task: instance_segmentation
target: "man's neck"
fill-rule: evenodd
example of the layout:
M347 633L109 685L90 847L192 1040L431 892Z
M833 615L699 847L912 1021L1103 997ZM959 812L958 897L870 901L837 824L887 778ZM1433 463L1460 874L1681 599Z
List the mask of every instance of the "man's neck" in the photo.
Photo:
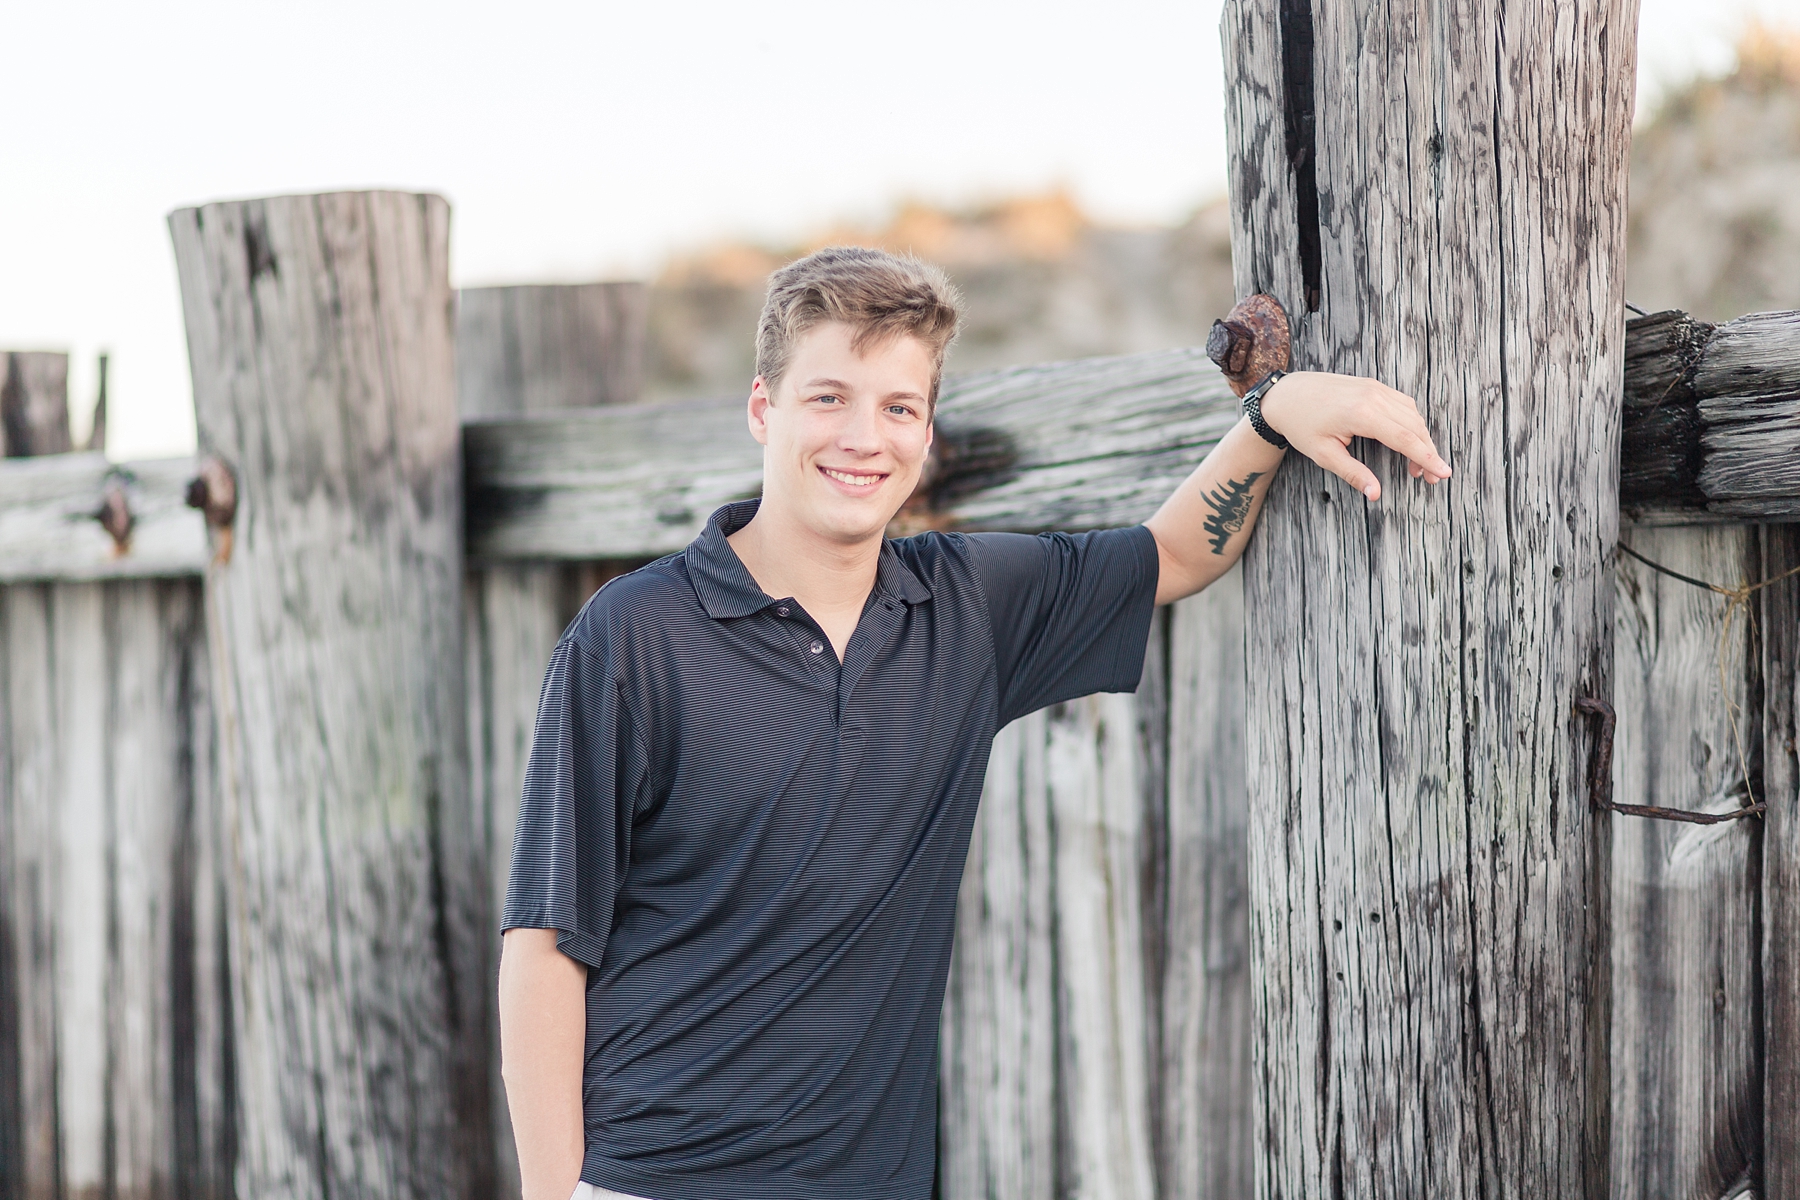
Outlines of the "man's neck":
M826 539L785 517L779 509L772 509L765 503L750 522L727 538L729 543L759 587L773 598L793 597L826 630L840 658L875 582L882 544L881 533L859 542L844 543Z

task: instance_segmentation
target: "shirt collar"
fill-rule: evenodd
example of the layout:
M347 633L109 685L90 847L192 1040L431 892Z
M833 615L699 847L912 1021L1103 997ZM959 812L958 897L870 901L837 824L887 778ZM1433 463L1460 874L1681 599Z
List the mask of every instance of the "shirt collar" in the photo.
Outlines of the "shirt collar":
M760 507L759 497L723 505L711 515L703 532L688 546L685 556L688 572L700 602L710 617L720 619L740 617L759 611L774 601L760 589L727 540L728 536L747 525ZM931 599L932 592L900 558L889 540L884 539L877 567L876 591L911 605Z

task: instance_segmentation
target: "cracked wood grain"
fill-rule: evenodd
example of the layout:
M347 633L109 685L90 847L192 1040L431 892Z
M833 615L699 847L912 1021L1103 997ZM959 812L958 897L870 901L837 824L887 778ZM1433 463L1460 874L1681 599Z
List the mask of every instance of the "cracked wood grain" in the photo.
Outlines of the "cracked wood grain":
M1765 1200L1800 1200L1800 1157L1792 1152L1800 1143L1800 776L1796 752L1800 690L1800 584L1791 578L1762 592L1763 761L1764 791L1770 806L1761 825L1761 853L1757 913L1760 926L1760 1034L1764 1159L1760 1195ZM1800 531L1789 525L1764 530L1762 569L1769 578L1800 566Z
M476 1197L494 1190L488 1052L489 995L480 943L492 930L468 795L461 637L461 511L446 204L438 197L375 191L241 201L181 210L170 216L186 320L201 452L221 457L237 474L233 556L206 575L207 624L223 724L218 745L226 816L242 1133L239 1186L252 1196Z
M1437 490L1413 485L1394 455L1359 447L1384 484L1379 507L1302 461L1283 468L1244 564L1248 641L1252 920L1260 1196L1511 1197L1606 1194L1608 1139L1607 837L1580 793L1585 737L1569 718L1574 698L1609 687L1623 315L1624 175L1629 126L1636 6L1625 0L1570 4L1326 5L1311 9L1321 271L1319 310L1295 321L1295 365L1375 375L1415 396L1457 477ZM1237 290L1272 292L1293 313L1305 311L1293 169L1281 161L1280 18L1275 0L1231 0L1224 15Z
M1612 838L1613 970L1611 1195L1619 1200L1656 1196L1717 1198L1726 1194L1761 1156L1762 1130L1757 1014L1757 827L1751 822L1698 826L1612 817ZM1619 715L1614 763L1615 796L1620 802L1725 812L1744 804L1746 761L1755 782L1761 775L1760 669L1752 624L1738 612L1727 636L1724 598L1669 578L1622 554L1617 561L1614 705ZM1676 571L1730 585L1763 577L1758 531L1742 528L1634 530L1631 548Z

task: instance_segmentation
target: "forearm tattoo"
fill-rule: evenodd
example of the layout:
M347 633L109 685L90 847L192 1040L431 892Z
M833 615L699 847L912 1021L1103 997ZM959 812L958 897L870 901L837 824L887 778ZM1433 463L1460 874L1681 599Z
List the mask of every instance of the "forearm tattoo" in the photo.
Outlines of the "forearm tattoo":
M1228 481L1221 487L1202 494L1212 513L1203 524L1204 531L1212 536L1212 553L1223 556L1227 544L1244 526L1253 502L1252 487L1262 476L1263 472L1254 472L1241 481Z

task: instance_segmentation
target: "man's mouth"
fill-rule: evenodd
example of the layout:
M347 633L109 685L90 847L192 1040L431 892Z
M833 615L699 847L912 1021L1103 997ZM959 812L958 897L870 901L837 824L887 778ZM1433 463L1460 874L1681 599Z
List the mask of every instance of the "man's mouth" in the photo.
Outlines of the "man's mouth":
M872 488L887 476L883 473L859 473L820 467L820 471L835 480L853 488Z

